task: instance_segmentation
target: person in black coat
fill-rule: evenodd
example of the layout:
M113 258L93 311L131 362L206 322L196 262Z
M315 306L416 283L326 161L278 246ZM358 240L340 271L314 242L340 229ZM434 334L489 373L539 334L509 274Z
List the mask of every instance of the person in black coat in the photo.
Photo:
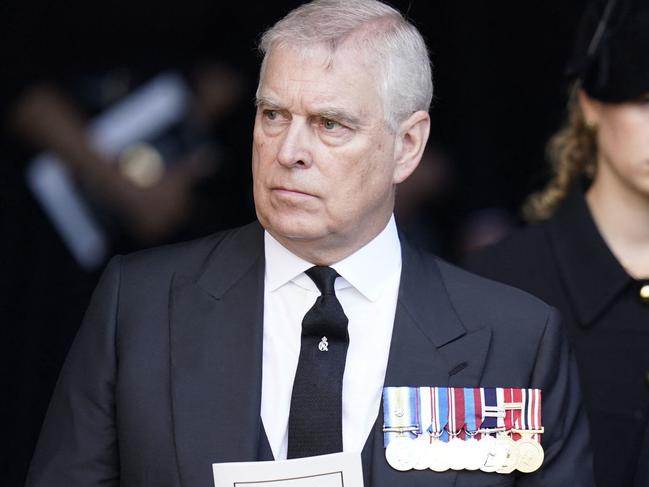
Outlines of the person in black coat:
M534 223L512 235L508 239L466 259L465 264L471 270L530 292L561 310L576 355L591 431L597 486L649 486L649 354L647 350L649 343L649 56L649 4L610 1L605 5L592 5L585 15L577 41L577 62L572 64L577 78L569 104L567 124L550 140L549 151L554 167L554 176L544 190L531 196L524 207L524 215Z

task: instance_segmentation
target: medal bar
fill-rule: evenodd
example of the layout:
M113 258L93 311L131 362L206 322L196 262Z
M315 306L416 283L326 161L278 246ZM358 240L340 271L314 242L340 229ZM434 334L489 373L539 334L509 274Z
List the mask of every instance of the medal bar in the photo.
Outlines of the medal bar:
M544 430L541 421L541 391L537 389L503 388L424 387L385 387L383 397L384 424L383 428L386 459L393 469L400 471L417 470L430 470L434 472L443 472L447 470L478 470L508 474L517 470L524 473L534 472L542 466L544 455L540 440Z

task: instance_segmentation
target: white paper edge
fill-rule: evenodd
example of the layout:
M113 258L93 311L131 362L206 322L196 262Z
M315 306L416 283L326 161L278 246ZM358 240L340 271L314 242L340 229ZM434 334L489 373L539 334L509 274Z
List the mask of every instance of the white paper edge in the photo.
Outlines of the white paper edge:
M212 464L215 487L236 487L237 483L287 480L291 479L333 473L342 472L344 487L363 487L362 465L360 453L349 453L343 452L326 455L288 460L256 462L246 462L216 463Z

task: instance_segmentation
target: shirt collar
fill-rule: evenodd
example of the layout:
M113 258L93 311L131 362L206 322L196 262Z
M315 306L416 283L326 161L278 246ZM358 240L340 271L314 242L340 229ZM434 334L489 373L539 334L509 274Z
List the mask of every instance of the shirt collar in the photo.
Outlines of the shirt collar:
M401 270L401 248L394 216L392 216L384 229L371 241L351 255L332 265L344 280L371 301L375 301L379 299L390 278L398 276ZM302 273L314 265L297 256L284 247L266 231L265 236L266 284L271 292L299 277ZM346 287L344 283L337 282L336 288Z
M562 275L581 322L585 326L589 326L629 284L633 280L617 260L608 247L596 226L586 202L582 188L577 184L555 215L549 222L550 238L557 255Z
M283 246L267 231L264 232L265 255L265 262L266 268L265 273L266 285L271 292L286 284L314 265L296 255L291 252Z

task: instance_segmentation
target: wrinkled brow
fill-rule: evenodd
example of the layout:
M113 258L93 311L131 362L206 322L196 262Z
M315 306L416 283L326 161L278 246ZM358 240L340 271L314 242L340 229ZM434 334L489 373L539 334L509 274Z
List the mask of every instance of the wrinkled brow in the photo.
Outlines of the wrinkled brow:
M258 107L263 106L270 109L277 109L279 110L284 109L283 108L280 103L272 99L265 97L261 96L257 96L255 99L255 106Z
M328 119L330 119L351 127L357 127L362 125L361 120L347 111L339 108L331 107L318 110L310 114L313 117L318 117ZM286 110L286 108L279 102L270 98L260 96L255 99L255 106L273 110Z
M361 122L359 118L355 116L344 110L335 108L331 108L327 109L324 109L318 112L317 115L323 118L330 119L351 127L357 127L361 125Z

